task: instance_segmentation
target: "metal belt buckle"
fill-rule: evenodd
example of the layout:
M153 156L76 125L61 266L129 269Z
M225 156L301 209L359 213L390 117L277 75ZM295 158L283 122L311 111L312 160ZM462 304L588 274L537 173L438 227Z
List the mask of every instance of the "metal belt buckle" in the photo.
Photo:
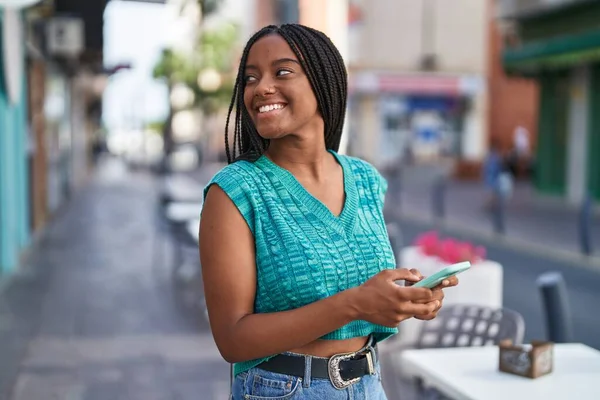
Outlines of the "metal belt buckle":
M375 355L375 351L373 347L370 347L367 351L366 356L368 365L369 373L370 375L374 375L376 372L374 363Z
M353 378L355 379L345 380L341 377L339 365L341 361L348 360L354 357L357 353L346 353L342 354L338 354L331 356L328 362L328 374L331 382L333 386L337 389L342 390L351 385L359 381L360 381L361 377Z
M357 355L357 352L338 354L331 356L328 362L328 374L331 382L334 387L339 390L342 390L351 385L360 381L361 377L354 378L349 380L345 380L341 377L339 364L342 361L351 359ZM372 354L369 350L365 355L367 358L368 368L371 375L375 372Z

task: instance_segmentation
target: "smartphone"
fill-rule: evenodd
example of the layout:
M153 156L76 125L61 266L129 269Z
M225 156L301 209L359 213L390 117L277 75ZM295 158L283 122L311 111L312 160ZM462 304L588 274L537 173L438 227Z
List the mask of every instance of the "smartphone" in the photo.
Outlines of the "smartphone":
M412 285L412 287L418 287L433 288L442 283L442 281L467 270L471 267L471 263L467 261L465 262L457 263L444 268L436 273L430 276L425 278L418 282Z

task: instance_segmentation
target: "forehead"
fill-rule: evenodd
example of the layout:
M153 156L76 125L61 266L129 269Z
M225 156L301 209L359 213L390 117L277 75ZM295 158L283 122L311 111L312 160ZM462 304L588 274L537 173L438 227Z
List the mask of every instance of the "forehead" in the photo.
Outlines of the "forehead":
M286 58L297 60L296 56L286 41L279 34L270 34L261 38L254 43L250 49L248 55L247 64L252 64L254 65L262 63L260 62L269 63L277 59Z

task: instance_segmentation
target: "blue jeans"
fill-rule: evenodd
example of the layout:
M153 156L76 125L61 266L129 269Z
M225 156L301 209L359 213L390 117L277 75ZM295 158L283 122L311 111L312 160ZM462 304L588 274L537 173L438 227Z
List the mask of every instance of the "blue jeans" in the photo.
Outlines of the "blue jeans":
M376 363L376 374L363 376L360 381L342 390L336 389L328 379L312 378L309 371L304 377L298 377L276 373L254 368L237 375L233 383L232 392L233 400L336 400L387 400L381 381L380 364Z

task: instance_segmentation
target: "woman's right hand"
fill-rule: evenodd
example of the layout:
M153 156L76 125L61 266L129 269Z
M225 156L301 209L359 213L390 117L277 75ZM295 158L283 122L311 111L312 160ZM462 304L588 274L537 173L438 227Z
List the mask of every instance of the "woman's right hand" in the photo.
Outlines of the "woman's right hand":
M407 286L399 286L395 281L404 280L410 282L418 282L421 278L407 269L391 269L382 271L360 286L356 288L355 306L358 312L358 319L367 321L376 324L395 328L399 323L416 315L426 315L435 311L438 306L438 301L433 299L433 291L427 288L419 288Z

